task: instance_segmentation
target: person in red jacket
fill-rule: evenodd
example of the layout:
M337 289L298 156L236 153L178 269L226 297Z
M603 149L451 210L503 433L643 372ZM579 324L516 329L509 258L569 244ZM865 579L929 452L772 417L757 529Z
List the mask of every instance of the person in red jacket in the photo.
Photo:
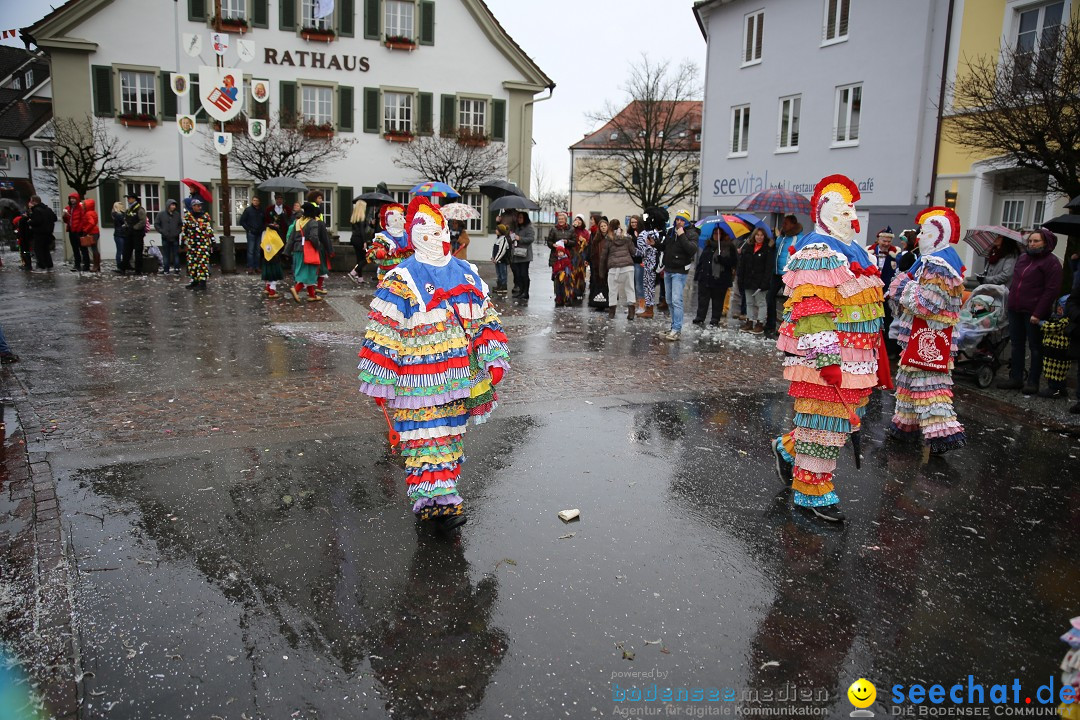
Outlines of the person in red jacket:
M94 199L88 199L83 203L85 211L82 229L82 235L88 235L94 238L94 244L88 248L81 248L84 250L89 250L93 259L93 272L100 272L100 257L99 248L100 230L98 213L96 211L96 205Z
M63 221L65 225L73 254L73 271L90 270L90 259L89 248L81 246L80 238L84 235L85 211L80 195L76 192L71 192L68 197L68 205L63 212Z
M1026 252L1016 261L1009 290L1008 311L1012 353L1009 379L996 384L999 389L1021 389L1024 395L1033 395L1038 392L1042 369L1041 345L1042 341L1041 322L1049 318L1053 305L1059 294L1062 278L1062 264L1053 254L1058 240L1053 232L1043 227L1032 232L1027 239ZM1030 349L1030 361L1026 381L1024 373L1026 349Z

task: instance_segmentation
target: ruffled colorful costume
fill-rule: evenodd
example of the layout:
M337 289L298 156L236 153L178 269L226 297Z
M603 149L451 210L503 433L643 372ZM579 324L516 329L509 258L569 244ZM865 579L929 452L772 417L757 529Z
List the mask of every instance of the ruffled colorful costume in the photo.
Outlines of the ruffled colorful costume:
M387 231L383 230L375 235L372 242L372 246L368 253L368 261L376 265L378 281L382 280L390 270L394 269L399 263L412 256L414 251L407 232L396 238ZM376 254L379 249L384 250L384 257L380 258Z
M185 214L182 226L182 237L187 247L187 257L188 273L193 281L206 281L210 274L210 256L214 233L212 225L208 216L205 212L197 213L189 212Z
M576 298L573 276L572 260L566 247L566 243L576 244L576 237L569 240L557 242L552 250L552 278L554 286L556 308L572 305Z
M892 436L901 439L915 441L921 432L923 444L929 445L931 453L943 453L966 445L966 436L953 407L952 377L953 359L957 351L957 337L953 333L946 370L942 371L917 367L908 363L902 354L896 375L895 408L890 431ZM933 331L951 328L958 323L962 303L964 269L960 256L950 247L923 256L907 273L900 273L895 277L889 290L895 318L889 333L905 351L908 347L914 322L919 318Z
M794 429L776 440L777 451L793 466L794 503L806 507L821 507L839 502L832 480L840 450L853 430L845 404L862 417L872 389L879 385L878 362L883 321L883 285L873 262L863 248L816 232L804 236L795 245L783 278L788 297L776 347L785 353L784 378L790 381L789 395L795 398ZM829 386L818 371L838 364L843 378L840 387Z
M457 486L463 455L463 437L469 417L483 423L498 404L489 372L494 367L509 369L508 343L486 286L474 265L453 257L445 267L432 266L412 256L390 270L379 285L373 299L359 365L360 392L386 400L396 432L400 433L407 472L408 494L415 512L422 520L459 514L464 510Z

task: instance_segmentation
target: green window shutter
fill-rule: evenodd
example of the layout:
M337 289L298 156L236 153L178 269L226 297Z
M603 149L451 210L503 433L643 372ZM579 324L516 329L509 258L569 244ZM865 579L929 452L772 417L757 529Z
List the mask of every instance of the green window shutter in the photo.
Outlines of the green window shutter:
M337 5L338 14L337 29L338 35L345 37L353 37L355 33L355 0L338 0Z
M363 132L368 133L380 133L380 92L378 88L364 88L363 111Z
M189 21L206 21L206 0L188 0L188 17Z
M336 211L338 222L338 228L342 230L346 230L351 228L351 223L353 188L346 186L337 186L338 203Z
M279 26L282 31L295 31L297 23L296 16L296 4L295 0L279 0L280 11L279 14Z
M252 0L253 4L252 21L252 26L256 28L269 28L269 4L268 0Z
M98 189L99 195L99 217L103 227L107 226L111 224L111 218L112 206L120 199L119 195L120 191L118 182L114 180L103 180L100 184Z
M196 115L196 123L205 123L209 122L207 114L203 112L199 114L201 107L199 84L197 74L191 74L189 77L189 91L188 95L189 101L189 114Z
M165 195L162 201L166 202L170 199L178 201L178 208L182 210L183 208L182 202L183 198L181 194L180 182L164 182ZM167 205L163 203L161 207L162 211L167 209Z
M430 0L422 0L419 3L419 14L420 22L419 45L434 45L435 25L434 17L435 11L435 3Z
M418 95L418 115L419 119L417 133L421 135L429 135L433 134L433 94L421 92Z
M455 131L457 122L457 100L456 95L441 95L441 102L440 132L444 135L452 134Z
M338 131L352 132L354 129L354 88L347 86L339 86L337 91L338 93Z
M297 87L295 82L287 81L281 81L279 88L279 110L280 124L284 127L296 127L297 101Z
M497 99L492 101L492 118L491 137L493 141L498 141L502 142L506 140L506 100Z
M169 72L162 71L160 74L160 79L162 99L161 105L162 109L163 120L167 121L171 120L175 120L178 112L178 99L171 86Z
M364 0L364 39L370 39L379 40L381 36L381 0Z
M92 66L92 81L94 112L96 116L114 116L113 71L111 66Z

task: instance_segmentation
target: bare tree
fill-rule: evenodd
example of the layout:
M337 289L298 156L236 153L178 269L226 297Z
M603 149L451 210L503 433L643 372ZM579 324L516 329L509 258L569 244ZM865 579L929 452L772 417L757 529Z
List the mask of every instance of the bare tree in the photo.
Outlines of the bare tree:
M56 168L73 190L84 197L103 182L114 180L143 171L147 159L145 153L130 149L127 143L114 136L102 119L87 115L80 118L54 118L52 122L52 133L51 148L54 154Z
M582 175L601 191L626 193L641 207L673 204L684 198L697 196L701 117L699 68L687 60L675 67L668 61L652 62L647 55L642 55L641 60L630 67L630 75L625 85L626 101L621 108L610 103L601 111L586 116L605 132L582 160Z
M275 177L311 178L319 175L326 166L347 157L352 146L356 143L355 139L327 132L326 127L307 122L301 117L283 124L280 117L266 120L266 133L262 140L255 140L245 132L233 134L233 147L228 158L249 177L260 182ZM200 149L205 159L216 162L219 156L213 145L213 131L206 133L206 141Z
M548 181L548 174L544 165L538 159L533 161L532 176L532 184L534 197L542 210L554 212L560 210L566 210L569 206L569 193L565 190L553 189Z
M504 174L507 163L507 153L503 142L478 142L460 139L455 134L441 136L419 136L407 143L402 144L394 161L395 166L415 172L417 181L427 180L447 183L456 189L463 191Z
M1037 50L1023 46L1007 47L1002 52L965 59L949 87L956 113L947 117L943 130L948 139L971 150L977 155L992 157L991 164L1001 168L1022 168L1047 176L1049 190L1073 197L1080 195L1080 22L1074 19L1070 25L1042 31Z

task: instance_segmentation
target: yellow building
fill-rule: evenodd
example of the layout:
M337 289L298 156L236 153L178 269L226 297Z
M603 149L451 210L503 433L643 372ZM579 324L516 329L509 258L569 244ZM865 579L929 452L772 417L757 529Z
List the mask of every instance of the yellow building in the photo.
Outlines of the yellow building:
M1033 228L1061 213L1069 199L1048 191L1046 175L1008 166L998 158L977 154L949 139L950 116L960 110L946 95L942 132L940 136L933 203L941 205L953 200L964 229L979 225L999 225L1018 230ZM977 58L998 57L1007 49L1019 46L1030 47L1037 52L1041 42L1080 13L1080 3L1069 0L955 0L950 47L947 58L947 78L962 77L969 62ZM958 249L972 273L982 268L982 260L974 258L970 247L962 243ZM1064 256L1065 242L1058 242L1057 255Z

